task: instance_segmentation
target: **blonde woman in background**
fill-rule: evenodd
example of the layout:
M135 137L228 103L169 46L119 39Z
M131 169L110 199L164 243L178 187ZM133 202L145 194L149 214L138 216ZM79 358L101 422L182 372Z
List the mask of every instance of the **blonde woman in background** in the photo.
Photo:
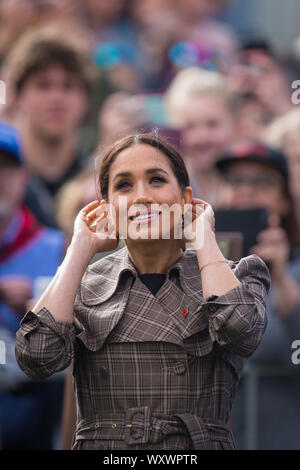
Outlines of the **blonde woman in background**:
M300 221L300 187L299 183L300 177L300 109L297 108L287 113L283 116L273 121L271 124L266 130L264 138L269 144L281 149L286 156L290 175L290 187L293 199L294 199L296 212L299 223Z
M57 195L56 201L57 213L57 218L60 229L64 231L67 236L67 241L72 237L74 221L80 209L90 202L98 198L93 170L89 168L84 169L84 170L71 180L63 185Z
M218 207L220 201L224 201L224 191L220 182L220 177L214 166L215 161L232 142L235 138L235 96L231 94L227 87L224 77L219 73L207 71L194 67L179 72L171 84L165 96L166 111L171 124L182 131L182 144L185 156L185 160L189 173L191 185L195 197L200 197L209 202L214 208Z

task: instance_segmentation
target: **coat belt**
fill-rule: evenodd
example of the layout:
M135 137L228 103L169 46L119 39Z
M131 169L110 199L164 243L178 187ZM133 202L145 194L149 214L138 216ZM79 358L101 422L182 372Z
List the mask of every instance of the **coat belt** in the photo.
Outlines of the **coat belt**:
M181 434L191 438L193 449L211 449L211 441L220 441L225 443L225 448L235 448L234 441L231 432L223 421L218 419L210 419L204 418L192 413L182 413L171 415L159 415L151 414L150 406L129 408L125 413L105 413L97 414L92 418L79 420L73 441L80 439L123 440L129 445L161 442L166 436L177 435Z

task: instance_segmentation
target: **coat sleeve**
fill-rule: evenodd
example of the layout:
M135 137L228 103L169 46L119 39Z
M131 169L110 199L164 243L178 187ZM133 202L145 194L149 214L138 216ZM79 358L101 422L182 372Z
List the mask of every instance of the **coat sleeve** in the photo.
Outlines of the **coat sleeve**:
M15 350L16 358L20 368L31 378L35 380L45 379L55 373L68 367L74 355L74 343L76 335L74 324L57 322L46 308L43 308L36 314L30 311L24 316L21 322L20 327L16 334L16 341Z
M207 298L203 304L202 307L208 318L209 329L211 337L215 341L221 346L243 357L248 357L252 355L258 346L263 336L267 325L266 308L265 300L270 287L270 273L265 263L256 255L250 255L233 264L232 269L235 275L240 280L241 284L221 296L212 296Z

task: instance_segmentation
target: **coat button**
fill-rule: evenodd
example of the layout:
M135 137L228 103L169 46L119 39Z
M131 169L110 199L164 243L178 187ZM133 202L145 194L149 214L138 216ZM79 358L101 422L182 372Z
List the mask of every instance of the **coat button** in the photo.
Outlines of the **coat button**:
M106 379L110 376L109 375L107 368L105 366L101 366L99 369L99 371L101 378Z
M175 374L178 375L182 375L186 372L187 368L185 362L181 361L182 362L178 362L173 365L173 369Z
M215 313L217 311L218 307L215 305L211 305L209 306L209 310L211 313Z

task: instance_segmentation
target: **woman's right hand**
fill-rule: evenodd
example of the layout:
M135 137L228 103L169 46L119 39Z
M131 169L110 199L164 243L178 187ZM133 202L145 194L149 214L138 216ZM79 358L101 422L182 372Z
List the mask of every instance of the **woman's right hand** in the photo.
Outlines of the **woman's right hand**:
M97 253L101 252L112 251L117 248L119 240L115 233L115 231L106 209L104 200L100 201L96 200L84 207L77 216L74 223L74 230L73 239L84 238L87 242L92 257Z

